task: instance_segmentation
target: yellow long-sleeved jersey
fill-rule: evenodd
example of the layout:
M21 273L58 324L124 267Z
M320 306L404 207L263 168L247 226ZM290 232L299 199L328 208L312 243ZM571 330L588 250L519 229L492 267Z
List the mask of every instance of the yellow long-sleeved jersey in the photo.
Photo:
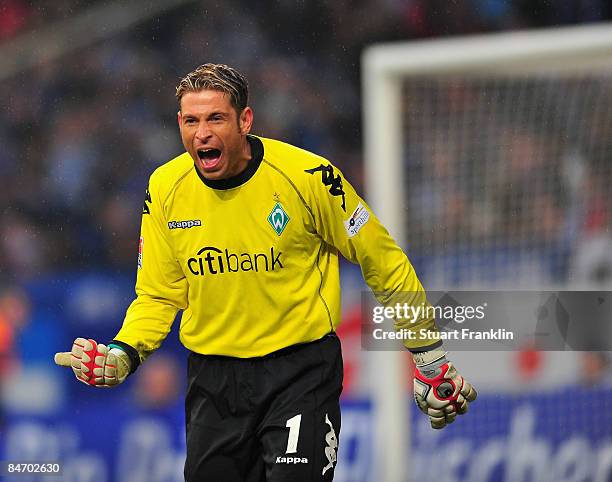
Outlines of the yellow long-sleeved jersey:
M137 349L141 361L158 348L168 333L178 310L184 310L180 328L180 340L188 349L198 353L245 357L261 356L291 345L315 340L336 329L341 317L338 251L350 261L360 264L365 281L375 293L422 292L423 288L406 256L340 172L324 158L282 142L249 135L252 158L244 172L233 178L215 181L206 180L199 175L189 154L185 153L158 168L151 176L143 210L135 299L129 307L122 327L115 339ZM409 327L415 330L423 328L435 330L433 319L425 319ZM406 347L415 348L432 342L407 341Z

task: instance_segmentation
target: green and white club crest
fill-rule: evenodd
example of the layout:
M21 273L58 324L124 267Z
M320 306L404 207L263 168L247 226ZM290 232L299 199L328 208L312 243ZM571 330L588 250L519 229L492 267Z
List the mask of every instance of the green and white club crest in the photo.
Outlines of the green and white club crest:
M268 217L268 221L276 233L280 236L283 231L288 223L290 219L288 215L283 208L281 204L277 202Z

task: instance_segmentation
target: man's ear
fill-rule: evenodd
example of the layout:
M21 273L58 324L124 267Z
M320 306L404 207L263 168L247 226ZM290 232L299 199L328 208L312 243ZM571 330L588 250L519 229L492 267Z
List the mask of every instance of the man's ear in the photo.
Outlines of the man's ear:
M239 127L241 135L245 135L249 133L251 129L253 121L253 110L248 106L243 109L240 115L239 122Z
M183 128L182 127L182 117L180 109L177 113L177 118L179 129Z

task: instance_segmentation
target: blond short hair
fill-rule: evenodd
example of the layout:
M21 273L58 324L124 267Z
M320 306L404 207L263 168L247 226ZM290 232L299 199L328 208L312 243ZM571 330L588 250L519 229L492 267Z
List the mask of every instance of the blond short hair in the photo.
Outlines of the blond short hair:
M187 75L181 80L176 88L176 96L180 107L181 99L186 93L204 90L214 90L222 92L229 96L231 104L236 110L238 114L247 106L248 100L248 83L245 77L241 73L229 66L221 64L206 63L198 67Z

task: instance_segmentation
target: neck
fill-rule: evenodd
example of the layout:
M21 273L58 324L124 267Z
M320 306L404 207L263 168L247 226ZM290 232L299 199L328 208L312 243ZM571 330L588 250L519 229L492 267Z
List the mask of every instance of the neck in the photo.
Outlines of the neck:
M236 165L236 169L231 170L237 174L221 179L212 180L206 178L196 169L197 174L205 185L214 189L229 189L237 187L245 183L256 173L263 158L264 151L262 142L257 137L245 138L248 145L248 149L241 148L242 154L241 158L246 159L242 166Z
M250 143L248 141L247 136L244 136L238 158L237 162L235 164L234 169L232 169L228 176L229 177L235 176L243 172L247 167L249 162L252 158L252 151Z

